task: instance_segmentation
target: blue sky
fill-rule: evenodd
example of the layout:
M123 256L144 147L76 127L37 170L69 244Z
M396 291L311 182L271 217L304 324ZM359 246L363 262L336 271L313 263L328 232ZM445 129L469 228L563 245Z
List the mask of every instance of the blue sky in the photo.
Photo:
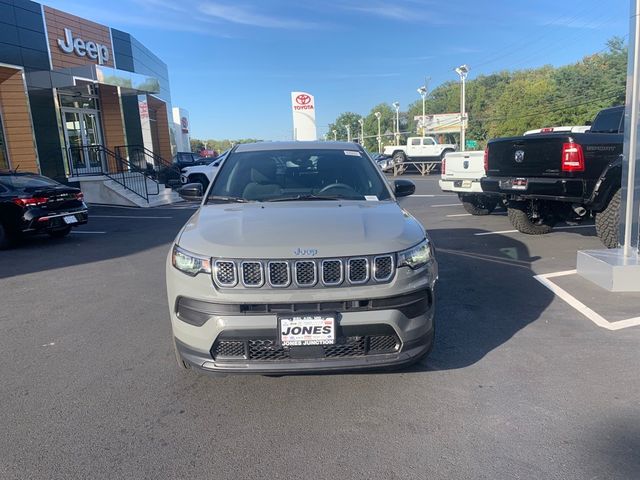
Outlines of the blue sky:
M110 0L106 3L69 0L44 0L44 4L129 32L166 62L169 67L173 104L190 111L192 136L200 138L257 138L279 140L291 138L290 90L305 90L315 95L319 134L340 112L349 111L365 114L377 103L399 101L403 108L420 97L416 92L426 76L431 77L430 88L457 77L452 68L463 63L471 65L471 77L504 69L566 64L603 49L608 37L628 35L629 2L625 0L397 0L393 2L374 0L290 0Z

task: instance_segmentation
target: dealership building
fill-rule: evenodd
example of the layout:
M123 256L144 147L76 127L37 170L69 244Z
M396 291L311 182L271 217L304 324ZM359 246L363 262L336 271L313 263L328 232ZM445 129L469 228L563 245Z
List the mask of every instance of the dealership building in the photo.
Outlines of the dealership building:
M123 169L131 173L134 164L155 165L170 163L176 150L175 127L184 135L186 124L175 126L166 64L128 33L103 25L28 0L0 0L0 169L7 168L38 172L61 181L78 181L91 201L128 204L126 200L118 201L118 189L130 190L133 174L123 175ZM141 197L157 194L145 184L146 193L136 195Z

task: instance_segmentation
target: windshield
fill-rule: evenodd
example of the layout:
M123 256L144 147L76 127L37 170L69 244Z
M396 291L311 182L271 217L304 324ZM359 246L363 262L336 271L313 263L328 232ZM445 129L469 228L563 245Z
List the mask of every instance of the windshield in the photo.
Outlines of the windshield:
M0 176L0 183L8 187L19 189L56 186L59 185L58 182L43 176L32 174L26 175L14 175Z
M339 199L366 200L385 200L391 198L388 187L376 168L367 157L358 150L316 149L287 149L244 152L234 152L226 159L209 192L208 201L223 199L240 199L246 201L326 200Z

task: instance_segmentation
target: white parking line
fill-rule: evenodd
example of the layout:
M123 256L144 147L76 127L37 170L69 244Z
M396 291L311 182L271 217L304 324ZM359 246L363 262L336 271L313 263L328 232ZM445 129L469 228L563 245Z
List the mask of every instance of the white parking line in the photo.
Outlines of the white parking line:
M413 194L412 197L432 198L437 197L454 197L457 195L445 194Z
M448 204L436 205L432 205L430 206L434 208L441 207L446 207L461 206L460 202L455 204Z
M466 213L464 214L455 214L447 215L445 216L450 218L453 217L457 217L472 216L472 214Z
M84 231L73 231L70 233L75 234L105 234L108 232L102 231L86 231L82 230Z
M168 216L137 216L115 215L91 215L91 218L110 218L133 219L170 219L174 217Z
M505 230L503 231L487 232L475 233L474 236L481 236L499 234L513 233L517 233L519 230ZM587 228L595 228L595 225L577 225L573 226L566 226L554 227L554 230L566 229Z
M606 319L577 299L565 290L550 280L552 278L576 274L577 270L571 270L545 274L537 275L533 277L565 302L585 316L595 324L602 328L613 331L640 325L640 317L631 318L629 319L611 322Z

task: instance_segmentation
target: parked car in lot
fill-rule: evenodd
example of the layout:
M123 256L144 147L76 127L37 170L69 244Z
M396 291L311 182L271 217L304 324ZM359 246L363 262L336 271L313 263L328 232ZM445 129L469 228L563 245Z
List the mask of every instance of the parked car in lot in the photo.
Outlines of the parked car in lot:
M383 172L389 172L393 171L393 160L390 156L380 153L370 153L370 157L375 161Z
M193 183L201 183L204 192L217 172L221 163L225 158L228 151L223 153L214 159L209 164L186 167L181 170L180 180L182 184Z
M484 159L486 151L467 151L463 152L449 152L442 161L441 170L441 178L438 183L442 191L457 193L465 210L473 215L487 215L493 212L500 202L499 197L484 194L481 185L481 180L485 175Z
M433 247L422 225L399 206L395 198L412 194L416 188L410 180L396 180L392 187L361 146L348 142L276 142L237 145L230 151L204 197L201 183L188 184L181 189L182 198L201 201L200 207L178 234L167 260L166 271L168 300L178 365L213 373L255 373L270 374L317 371L356 370L407 365L427 355L432 346L434 331L434 287L438 273Z
M413 161L417 162L422 161L441 161L447 153L455 151L458 147L453 144L439 144L436 138L428 136L424 137L408 137L406 146L385 146L383 153L392 157L395 163L399 163L407 161Z
M49 178L32 173L0 172L0 248L6 248L12 245L23 235L29 234L46 233L55 238L63 237L70 233L72 228L87 223L88 219L88 210L83 200L83 194L78 188L70 187L61 184Z
M526 234L544 234L550 232L558 220L580 220L594 213L598 236L607 247L612 248L619 246L618 229L620 211L621 159L623 143L624 107L614 107L599 111L588 132L570 132L548 133L491 140L488 145L487 175L481 182L483 191L503 196L508 202L508 215L514 227Z

